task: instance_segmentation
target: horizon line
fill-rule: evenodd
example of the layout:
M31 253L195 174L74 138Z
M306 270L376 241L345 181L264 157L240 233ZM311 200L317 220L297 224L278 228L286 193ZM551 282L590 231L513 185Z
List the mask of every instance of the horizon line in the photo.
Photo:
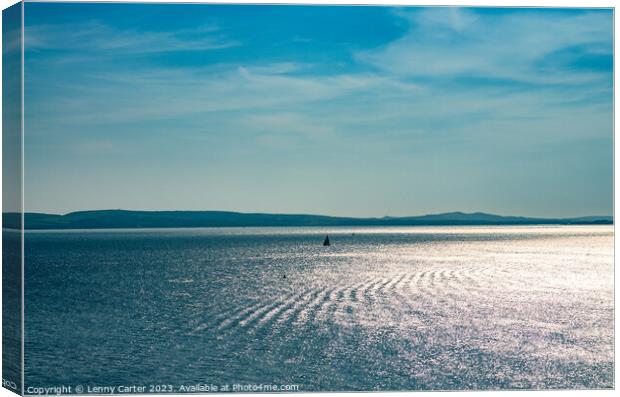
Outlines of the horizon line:
M468 212L459 210L402 215L365 216L363 215L328 215L319 213L301 212L270 212L250 211L201 209L201 210L186 209L168 210L144 210L113 208L106 208L102 209L96 209L78 210L60 213L33 211L13 212L3 212L3 214L16 214L20 213L27 214L35 214L59 216L65 216L76 213L87 212L103 212L107 211L130 212L148 212L152 213L171 212L214 212L254 215L258 214L265 215L307 216L314 216L336 218L371 219L400 218L405 218L446 215L451 214L474 215L489 215L501 217L526 218L537 219L570 219L592 217L605 217L614 218L614 214L606 215L599 214L589 215L536 216L534 215L508 215L482 211L481 210Z

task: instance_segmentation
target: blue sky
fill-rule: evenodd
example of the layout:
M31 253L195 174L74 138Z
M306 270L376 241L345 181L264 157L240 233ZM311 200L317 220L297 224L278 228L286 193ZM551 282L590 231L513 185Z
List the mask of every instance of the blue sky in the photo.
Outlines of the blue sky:
M454 211L475 211L536 216L610 215L612 211L612 136L613 62L611 10L297 6L273 6L26 3L25 211L64 213L77 210L113 208L159 210L177 209L301 213L361 216L408 215Z

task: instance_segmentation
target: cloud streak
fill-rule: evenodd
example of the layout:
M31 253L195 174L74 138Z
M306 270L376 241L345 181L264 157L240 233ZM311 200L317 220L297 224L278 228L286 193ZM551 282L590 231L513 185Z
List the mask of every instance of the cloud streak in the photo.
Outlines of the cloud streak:
M382 48L357 53L358 61L369 63L384 72L404 77L414 77L505 79L523 83L544 84L583 84L610 77L609 66L604 70L586 70L572 68L569 62L553 62L553 55L563 50L581 48L585 55L602 55L611 61L612 47L609 35L611 31L611 20L607 14L598 12L587 12L569 15L535 12L525 10L504 14L482 14L465 8L431 8L399 12L398 15L409 23L409 31L404 36Z
M65 57L64 60L83 60L85 55L92 55L112 53L116 55L137 55L185 51L207 51L227 48L238 46L238 42L228 39L221 34L215 25L208 25L187 29L181 29L170 31L142 31L135 29L119 29L96 20L75 24L50 24L31 26L26 30L25 41L29 51L54 50L77 52L78 57Z

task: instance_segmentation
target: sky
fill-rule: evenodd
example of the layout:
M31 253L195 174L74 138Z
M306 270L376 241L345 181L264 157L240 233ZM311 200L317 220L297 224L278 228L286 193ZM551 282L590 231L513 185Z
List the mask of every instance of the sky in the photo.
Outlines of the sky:
M21 132L21 81L19 77L21 73L21 5L14 5L2 11L2 18L2 133L2 212L21 212L22 203L21 186L22 175L21 168L22 159Z
M91 209L176 210L225 210L246 212L303 213L349 216L402 216L456 211L551 217L613 214L613 84L612 10L606 9L490 8L319 6L253 6L181 4L49 4L25 3L25 212L63 213Z

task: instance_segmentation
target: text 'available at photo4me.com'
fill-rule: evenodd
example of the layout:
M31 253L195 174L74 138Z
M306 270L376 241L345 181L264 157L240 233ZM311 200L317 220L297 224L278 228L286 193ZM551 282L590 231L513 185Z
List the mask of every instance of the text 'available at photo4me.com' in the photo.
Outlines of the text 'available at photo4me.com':
M226 384L198 383L196 384L184 384L180 385L162 384L146 384L103 386L83 385L30 386L25 387L25 394L32 395L57 395L80 394L92 394L96 395L107 394L115 394L156 393L209 393L216 392L218 393L227 392L294 392L301 391L301 385L293 384L250 384L234 383Z

